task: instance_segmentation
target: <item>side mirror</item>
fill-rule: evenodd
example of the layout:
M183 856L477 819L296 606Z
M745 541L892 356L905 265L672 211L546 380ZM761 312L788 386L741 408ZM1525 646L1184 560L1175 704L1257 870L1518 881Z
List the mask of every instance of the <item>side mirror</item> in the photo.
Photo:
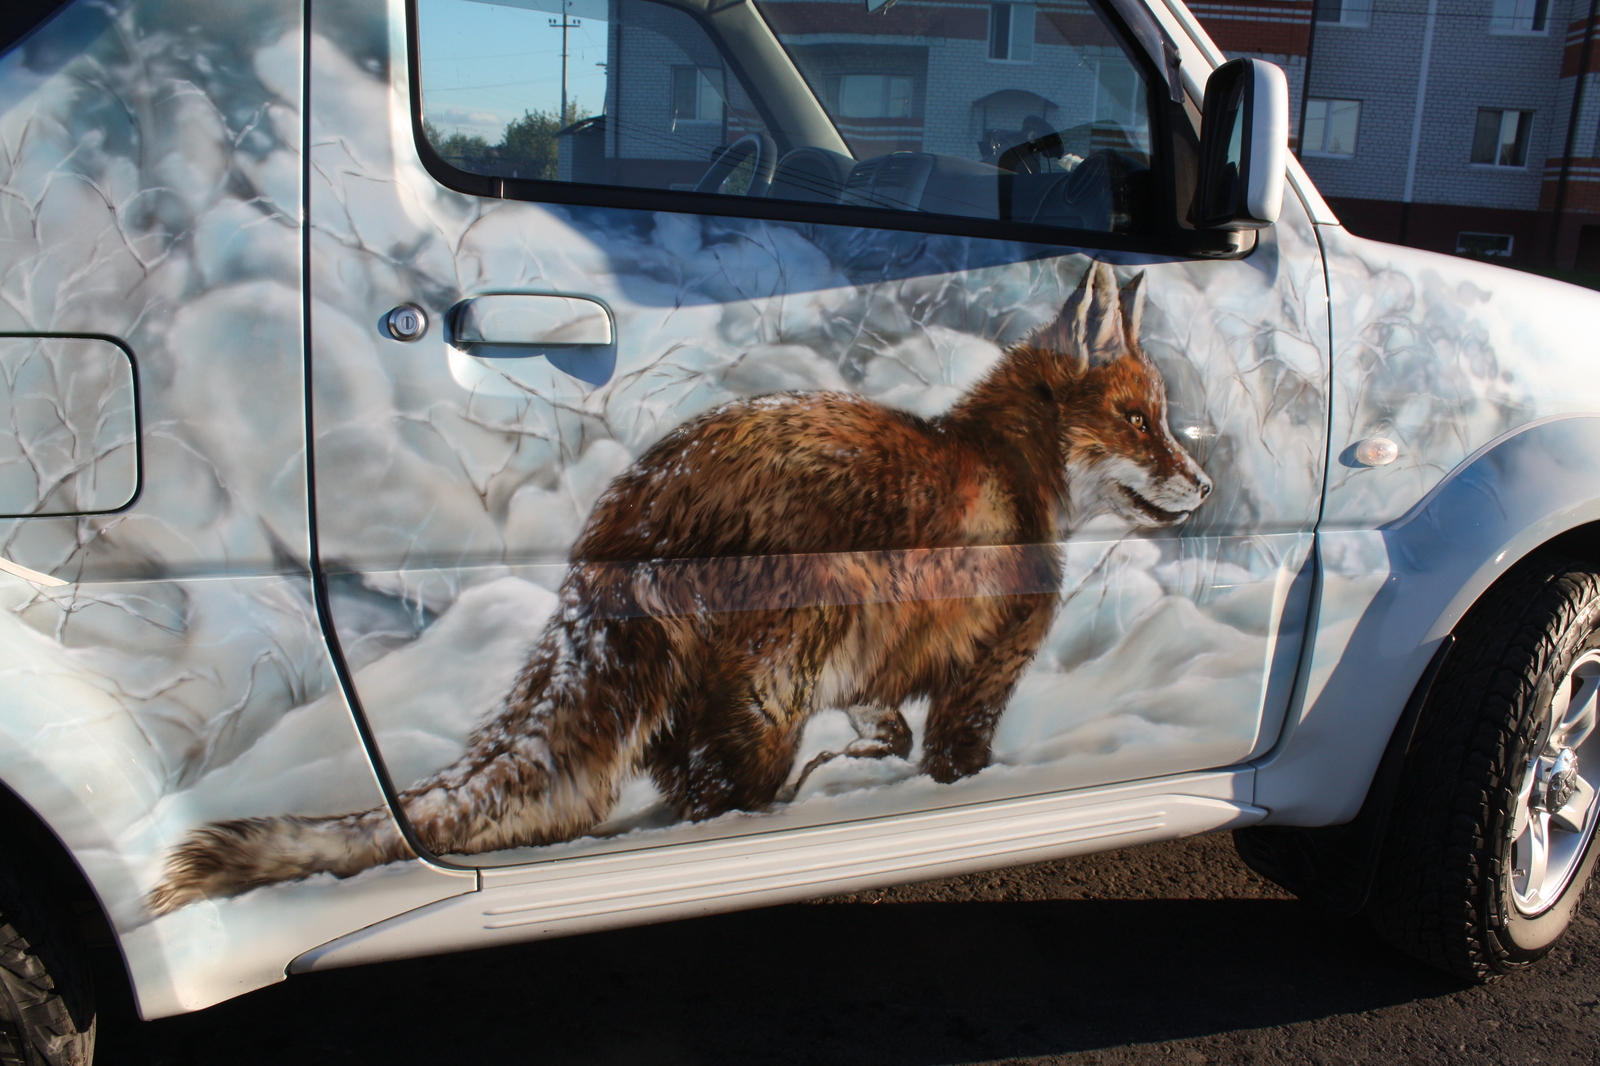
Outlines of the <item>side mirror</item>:
M1262 228L1276 222L1281 209L1287 159L1288 123L1288 90L1286 76L1279 66L1257 59L1235 59L1216 68L1208 79L1203 105L1200 155L1201 167L1192 220L1199 229L1236 231Z

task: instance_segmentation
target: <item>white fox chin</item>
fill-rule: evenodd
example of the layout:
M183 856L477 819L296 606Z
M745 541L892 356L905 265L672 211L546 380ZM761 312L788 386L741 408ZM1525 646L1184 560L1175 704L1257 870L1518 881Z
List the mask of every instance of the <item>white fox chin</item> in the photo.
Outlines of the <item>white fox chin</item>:
M1112 514L1136 527L1158 528L1180 524L1204 501L1211 488L1211 480L1191 460L1179 475L1163 478L1154 477L1145 468L1125 458L1113 458L1085 464L1069 464L1069 501L1064 529L1075 529L1099 515Z

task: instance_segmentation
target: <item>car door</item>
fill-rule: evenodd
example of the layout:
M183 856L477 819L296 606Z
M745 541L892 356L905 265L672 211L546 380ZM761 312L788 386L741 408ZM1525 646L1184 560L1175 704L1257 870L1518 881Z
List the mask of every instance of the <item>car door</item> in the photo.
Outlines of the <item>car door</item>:
M1296 598L1320 498L1326 450L1327 310L1319 253L1304 206L1290 195L1278 224L1240 239L1188 227L1197 115L1151 17L1135 5L767 0L708 6L695 0L351 0L313 9L310 177L312 404L317 539L333 630L372 742L420 850L486 865L757 833L1231 766L1270 746L1283 713L1305 607ZM406 853L390 841L367 862Z

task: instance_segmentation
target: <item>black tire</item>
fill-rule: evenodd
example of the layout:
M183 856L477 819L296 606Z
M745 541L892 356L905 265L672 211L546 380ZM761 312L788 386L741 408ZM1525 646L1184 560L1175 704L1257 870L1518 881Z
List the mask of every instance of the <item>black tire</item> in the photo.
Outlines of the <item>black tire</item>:
M1408 752L1376 866L1366 914L1379 934L1409 955L1463 979L1480 982L1525 968L1549 952L1571 922L1597 858L1591 814L1588 834L1570 875L1558 894L1525 908L1517 907L1513 877L1530 875L1514 868L1513 832L1531 759L1546 747L1553 696L1580 657L1600 644L1600 568L1575 559L1537 555L1514 568L1471 609L1456 628L1457 641L1433 685Z
M31 892L4 857L0 855L0 1066L90 1066L94 1052L96 1017L88 964L74 920L40 893Z

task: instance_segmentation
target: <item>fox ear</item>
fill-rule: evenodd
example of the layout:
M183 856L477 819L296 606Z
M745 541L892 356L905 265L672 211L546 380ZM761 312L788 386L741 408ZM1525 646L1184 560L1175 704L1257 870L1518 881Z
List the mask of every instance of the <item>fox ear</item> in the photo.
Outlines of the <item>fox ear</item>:
M1094 261L1064 306L1058 321L1040 332L1037 343L1050 347L1062 355L1075 375L1113 361L1125 353L1129 347L1125 337L1124 305L1118 290L1112 269L1104 263ZM1136 314L1143 309L1137 279L1129 285L1138 307Z
M1146 290L1144 283L1145 273L1141 271L1132 278L1121 290L1121 306L1126 347L1131 350L1138 347L1142 324L1142 316L1145 304Z

